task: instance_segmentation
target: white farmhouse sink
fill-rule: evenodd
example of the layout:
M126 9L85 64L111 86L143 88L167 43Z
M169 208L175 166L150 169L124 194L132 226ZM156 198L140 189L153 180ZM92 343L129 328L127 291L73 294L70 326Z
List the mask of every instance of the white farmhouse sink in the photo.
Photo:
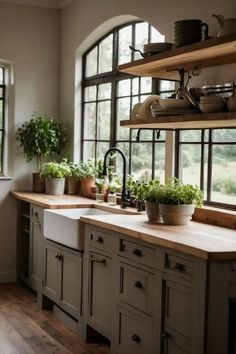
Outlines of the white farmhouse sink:
M96 215L113 214L107 211L101 210L94 208L73 208L71 209L55 209L57 210L45 209L44 212L44 222L43 233L45 238L56 242L74 249L81 250L81 252L84 248L84 236L80 229L80 222L79 220L81 216L90 215Z

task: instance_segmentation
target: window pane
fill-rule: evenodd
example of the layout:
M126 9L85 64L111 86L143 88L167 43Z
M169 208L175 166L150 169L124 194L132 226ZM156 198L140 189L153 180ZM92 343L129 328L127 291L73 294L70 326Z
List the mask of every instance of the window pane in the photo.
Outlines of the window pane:
M175 91L176 87L176 83L172 81L162 80L160 82L160 91Z
M131 51L128 46L132 44L131 33L132 35L132 28L130 25L119 30L119 40L118 59L118 63L119 65L131 61Z
M126 174L128 174L129 168L129 162L130 164L129 157L129 143L125 143L119 142L117 145L118 148L121 149L124 154L126 158L126 162L127 166L126 170ZM120 155L121 154L117 154L116 167L116 171L118 175L121 179L121 183L122 182L123 170L123 161Z
M159 143L155 144L155 178L159 178L162 184L163 183L165 182L165 144L163 143Z
M141 144L137 143L133 143L131 147L131 154L132 158L131 167L131 173L135 175L140 180L145 173L147 170L151 175L152 167L152 144L144 143Z
M148 43L148 24L144 22L145 23L140 23L136 24L135 29L135 48L140 49L142 52L143 50L143 45ZM140 54L139 55L140 57Z
M98 142L97 145L97 161L99 160L103 160L104 156L106 152L109 148L109 143L107 142Z
M3 127L3 102L4 101L0 100L0 129L4 128Z
M226 145L221 145L217 146L213 146L213 152L212 175L212 201L230 204L236 204L236 162L235 158L236 154L236 146L230 145L232 146Z
M96 99L97 87L95 84L94 86L90 86L85 88L85 102L88 101L95 101Z
M111 97L111 83L105 83L107 84L102 84L98 86L98 99L101 100L106 99L110 99Z
M0 84L4 84L4 70L1 66L0 69Z
M100 140L109 140L110 138L110 130L111 110L111 106L110 101L104 101L98 103L98 113L97 132L97 139Z
M132 95L137 95L139 92L139 78L134 78L136 79L132 79Z
M216 129L214 130L213 131L213 139L211 139L215 142L236 142L236 129Z
M152 79L148 77L142 77L141 80L141 93L151 93L152 89Z
M180 141L185 142L200 142L201 140L201 131L199 130L188 130L186 131L181 131L180 134Z
M195 184L200 185L200 173L201 151L201 146L199 145L191 145L187 144L189 145L181 145L180 150L180 166L179 170L180 172L180 176L179 176L183 181L185 183Z
M102 73L112 71L112 48L113 48L112 44L113 40L113 35L111 34L102 41L99 46L99 73Z
M119 97L124 96L129 96L131 93L131 86L130 88L131 80L129 79L125 80L122 80L118 82L117 89L117 94Z
M90 103L84 105L84 139L94 139L95 135L96 117L96 103Z
M129 119L130 113L130 98L122 98L117 100L117 140L129 140L129 130L128 128L120 127L120 121Z
M86 161L90 160L94 161L95 157L95 143L93 142L89 142L85 141L83 145L84 147L83 156L83 160Z
M86 63L85 76L87 77L92 76L97 74L97 45L86 57Z

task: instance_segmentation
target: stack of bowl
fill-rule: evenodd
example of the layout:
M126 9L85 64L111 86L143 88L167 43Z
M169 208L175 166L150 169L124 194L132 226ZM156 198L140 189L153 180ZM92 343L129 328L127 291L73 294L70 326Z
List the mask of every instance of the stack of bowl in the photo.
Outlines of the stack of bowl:
M202 39L202 30L205 26L204 33L204 39L206 39L208 35L208 25L204 23L202 23L202 21L198 19L190 19L188 20L184 20L176 21L174 24L174 44L177 48L178 47L182 46L201 41Z
M220 112L221 111L224 109L226 102L224 98L220 96L203 96L201 97L200 98L200 102L199 107L201 111L201 112L206 113Z
M157 42L155 43L150 43L146 44L143 46L143 50L144 54L152 55L152 54L164 52L164 51L172 49L173 43L163 42Z

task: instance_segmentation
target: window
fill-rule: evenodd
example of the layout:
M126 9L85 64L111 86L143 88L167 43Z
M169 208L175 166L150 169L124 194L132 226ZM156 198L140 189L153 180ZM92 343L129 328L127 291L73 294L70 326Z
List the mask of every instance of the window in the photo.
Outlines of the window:
M136 103L144 101L152 92L164 95L175 90L175 82L160 80L153 80L148 77L133 77L117 71L118 65L140 58L140 54L129 49L130 45L137 49L143 50L143 44L151 42L164 42L164 37L147 22L136 22L116 28L96 43L83 55L83 86L82 109L82 160L91 159L97 161L103 158L108 148L116 146L121 149L127 157L128 171L139 178L148 171L152 178L158 177L164 182L165 154L165 131L145 130L140 131L136 129L120 128L120 120L129 119L132 108ZM117 173L122 165L119 161L120 156L117 156Z
M231 209L236 209L236 129L228 129L218 129L190 130L178 132L176 136L177 147L176 162L176 175L183 179L184 182L198 184L204 192L204 198L207 204L216 205L220 207L227 207Z
M4 163L3 159L4 157L5 134L5 72L4 67L0 66L0 176L2 176L3 175Z

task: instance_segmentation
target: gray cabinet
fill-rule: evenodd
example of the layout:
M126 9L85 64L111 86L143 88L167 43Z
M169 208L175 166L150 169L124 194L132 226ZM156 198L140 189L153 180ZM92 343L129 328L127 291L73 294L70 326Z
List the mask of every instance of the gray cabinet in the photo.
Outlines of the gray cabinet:
M85 341L88 336L88 326L94 329L110 340L112 336L114 305L114 272L113 267L114 261L113 257L116 239L110 233L99 228L96 228L86 225L85 232L85 250L84 257L83 290L83 321L84 325L83 332L83 337Z
M46 240L44 250L44 279L43 294L45 295L74 318L78 319L81 314L81 302L82 280L82 254L78 252L59 245L53 242Z

